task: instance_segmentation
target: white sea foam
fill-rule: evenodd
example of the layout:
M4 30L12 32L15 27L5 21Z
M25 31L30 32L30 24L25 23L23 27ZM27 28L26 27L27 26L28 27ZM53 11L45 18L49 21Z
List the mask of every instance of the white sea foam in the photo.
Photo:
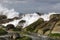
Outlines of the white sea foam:
M21 16L24 17L18 20L15 20L8 23L2 25L6 25L5 26L9 24L12 24L16 26L18 25L19 21L24 20L27 22L23 25L23 29L24 28L32 23L36 21L41 17L35 13L31 14L28 14Z
M16 26L18 25L19 21L24 20L27 22L23 25L23 28L27 26L36 21L40 18L42 18L46 21L48 21L50 16L50 15L54 14L58 14L54 12L47 14L45 14L40 16L36 13L27 14L23 14L21 19L15 20L5 24L1 24L4 25L5 25L5 26L9 24L12 24ZM19 13L15 11L13 10L15 9L12 9L10 10L1 6L0 7L0 15L5 15L9 18L19 17Z

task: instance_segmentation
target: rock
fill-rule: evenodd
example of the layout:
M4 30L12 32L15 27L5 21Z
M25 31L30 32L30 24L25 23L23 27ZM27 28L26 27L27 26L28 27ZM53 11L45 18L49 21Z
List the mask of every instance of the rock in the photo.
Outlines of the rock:
M7 30L14 29L16 27L12 24L8 24L6 27Z
M53 28L52 33L60 33L60 21L58 21L55 25L54 30Z
M33 23L26 27L25 30L28 31L33 32L37 27L39 25L45 21L41 18L39 19Z
M7 16L5 15L0 15L0 20L5 19L7 19Z
M13 21L13 19L2 19L4 20L0 20L0 24L3 24Z
M55 18L56 19L60 19L60 14L52 14L54 15L50 15L50 19Z
M19 21L17 28L22 28L23 26L26 21L24 20L20 20L22 21Z
M44 14L44 13L35 12L40 16Z
M13 19L17 20L18 19L22 19L18 17L14 17Z

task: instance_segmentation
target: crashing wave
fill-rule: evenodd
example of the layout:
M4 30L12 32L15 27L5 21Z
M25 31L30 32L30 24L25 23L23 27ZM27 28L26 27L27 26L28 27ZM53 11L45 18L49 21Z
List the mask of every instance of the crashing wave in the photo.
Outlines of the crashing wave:
M58 14L54 12L51 13L42 15L37 15L39 14L35 13L23 14L21 19L15 20L8 23L3 24L1 24L5 26L9 24L12 24L16 26L18 25L19 21L24 20L26 21L24 25L23 24L23 28L27 26L36 21L40 18L43 18L45 20L43 21L48 21L50 18L49 19L50 15L54 14ZM6 15L8 19L9 18L19 17L20 14L17 12L13 10L15 9L12 9L10 10L1 6L0 7L0 15Z
M9 24L13 24L13 25L17 26L18 24L21 20L25 20L26 21L24 25L23 24L23 28L27 26L36 21L41 17L35 13L31 13L33 14L28 14L22 15L22 18L17 20L12 21L8 23L2 25L6 25L5 26Z

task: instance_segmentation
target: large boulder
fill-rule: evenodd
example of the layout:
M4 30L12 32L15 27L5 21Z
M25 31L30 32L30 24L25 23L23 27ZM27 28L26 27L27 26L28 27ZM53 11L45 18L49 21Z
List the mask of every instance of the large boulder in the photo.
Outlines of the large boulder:
M12 24L8 24L6 27L7 30L14 29L16 27Z

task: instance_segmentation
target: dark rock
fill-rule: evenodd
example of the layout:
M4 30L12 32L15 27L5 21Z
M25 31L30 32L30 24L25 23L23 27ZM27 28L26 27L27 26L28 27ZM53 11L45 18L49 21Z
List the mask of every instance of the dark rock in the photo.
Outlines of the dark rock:
M14 29L16 27L12 24L9 24L6 26L7 30Z
M5 15L0 15L0 20L5 19L7 19L7 16Z
M43 15L43 13L36 12L39 16Z
M18 23L25 23L27 21L24 20L22 20Z

